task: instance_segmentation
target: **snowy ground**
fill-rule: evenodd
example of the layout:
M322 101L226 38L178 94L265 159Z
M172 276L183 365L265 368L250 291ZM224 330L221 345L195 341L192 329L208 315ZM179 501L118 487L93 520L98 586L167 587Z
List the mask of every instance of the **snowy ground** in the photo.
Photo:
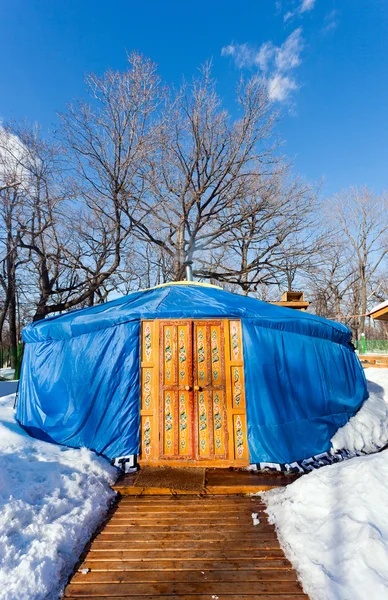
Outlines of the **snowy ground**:
M0 600L57 600L86 542L103 518L114 495L109 486L116 478L116 471L108 462L85 449L75 450L38 441L29 437L15 421L13 409L14 395L0 398Z
M0 377L5 378L3 379L13 380L15 373L15 369L6 367L7 368L0 368Z
M345 462L324 467L301 478L286 488L266 492L263 496L268 505L270 520L275 523L283 549L297 571L305 591L312 600L388 600L388 449L380 453L356 458ZM366 369L370 397L356 416L333 437L333 447L366 452L374 452L388 443L388 369Z

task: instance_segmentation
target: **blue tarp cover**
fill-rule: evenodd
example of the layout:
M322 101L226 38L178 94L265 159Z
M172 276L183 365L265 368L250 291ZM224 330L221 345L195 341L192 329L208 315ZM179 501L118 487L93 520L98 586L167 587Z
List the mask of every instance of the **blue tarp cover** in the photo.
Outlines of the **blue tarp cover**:
M273 305L248 297L226 292L219 288L191 283L163 286L134 293L102 305L73 311L34 323L24 329L23 338L26 343L23 361L16 417L31 435L73 447L87 446L110 459L139 452L140 403L140 319L155 319L238 318L242 321L249 450L251 463L268 462L286 463L303 459L328 450L333 433L353 416L367 397L366 382L362 367L350 343L351 334L346 326L306 313Z

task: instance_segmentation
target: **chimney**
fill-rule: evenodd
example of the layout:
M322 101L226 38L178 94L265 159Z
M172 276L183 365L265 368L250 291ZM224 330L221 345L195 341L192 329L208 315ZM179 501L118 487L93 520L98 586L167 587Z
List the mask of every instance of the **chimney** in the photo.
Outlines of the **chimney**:
M184 265L185 267L186 281L190 281L189 282L193 281L193 277L192 266L193 261L187 260L189 261L185 261Z

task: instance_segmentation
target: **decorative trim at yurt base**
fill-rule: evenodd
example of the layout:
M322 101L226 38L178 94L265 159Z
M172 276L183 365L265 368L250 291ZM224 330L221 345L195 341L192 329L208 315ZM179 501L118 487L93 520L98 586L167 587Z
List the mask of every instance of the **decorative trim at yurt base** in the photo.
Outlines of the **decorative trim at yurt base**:
M320 468L326 466L347 460L355 457L365 455L362 452L358 453L347 450L339 450L335 452L325 452L303 460L290 463L261 462L252 464L248 467L243 468L243 470L283 473L288 474L303 473L307 473ZM137 471L139 467L136 454L133 455L123 456L113 459L112 464L123 471L123 473L133 473Z
M125 473L133 473L137 471L139 467L137 460L137 454L132 454L134 455L130 455L118 457L112 460L112 464L116 467L120 469Z
M329 452L321 453L310 458L299 461L284 464L268 462L261 462L250 466L250 470L254 470L266 472L270 471L294 474L295 473L307 473L325 466L344 461L354 457L363 455L365 453L357 453L347 450L339 450L333 453Z

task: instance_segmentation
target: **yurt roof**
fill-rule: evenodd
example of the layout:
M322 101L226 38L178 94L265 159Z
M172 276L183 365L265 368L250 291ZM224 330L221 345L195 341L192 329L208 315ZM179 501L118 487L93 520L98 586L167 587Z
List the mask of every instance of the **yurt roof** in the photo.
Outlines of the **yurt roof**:
M131 293L125 296L99 305L71 311L60 315L56 315L28 325L23 331L23 338L26 343L43 342L49 340L63 340L141 319L168 319L235 318L252 319L261 326L327 339L346 345L350 339L350 331L345 325L310 314L270 304L251 297L228 292L216 286L194 282L177 282Z

